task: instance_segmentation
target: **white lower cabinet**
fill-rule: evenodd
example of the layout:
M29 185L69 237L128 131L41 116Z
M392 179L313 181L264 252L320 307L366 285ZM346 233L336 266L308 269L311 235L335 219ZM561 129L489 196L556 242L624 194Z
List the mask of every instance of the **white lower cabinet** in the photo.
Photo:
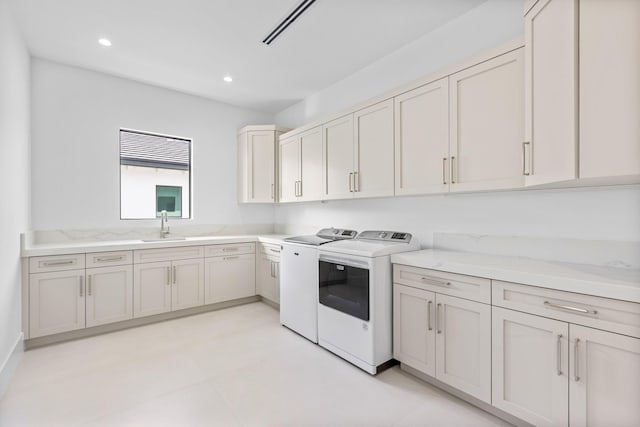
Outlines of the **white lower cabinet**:
M133 269L132 265L92 268L86 270L87 287L86 292L86 326L90 327L129 319L133 318Z
M30 274L29 283L29 337L33 338L85 328L85 269L77 270L58 271Z
M493 307L493 334L492 338L493 352L492 374L493 378L492 405L536 426L568 426L568 373L567 368L569 327L568 323L516 311Z
M491 403L491 337L491 307L486 304L397 284L394 284L394 358L402 362L487 403Z
M207 304L237 299L256 295L255 268L255 253L238 255L214 257L205 259L205 303Z
M172 266L171 309L176 310L202 305L204 304L204 259L189 259L187 260L172 261Z
M135 318L168 312L171 310L171 278L172 274L170 261L164 261L160 262L139 264L134 265L134 316Z
M280 296L279 276L280 256L279 258L280 250L279 246L262 244L259 250L256 261L256 293L266 299L279 304Z

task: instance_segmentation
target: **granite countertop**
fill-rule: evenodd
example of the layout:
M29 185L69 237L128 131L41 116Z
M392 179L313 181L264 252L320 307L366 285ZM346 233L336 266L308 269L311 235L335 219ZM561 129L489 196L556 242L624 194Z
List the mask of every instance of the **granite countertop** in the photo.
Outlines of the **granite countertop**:
M391 256L392 263L492 279L559 290L604 297L640 303L640 269L621 268L582 264L539 260L531 258L481 254L432 249L395 254Z
M137 239L127 240L81 241L74 241L68 242L24 244L21 251L21 257L58 255L111 251L132 250L162 248L206 245L249 242L261 242L279 244L288 235L267 234L262 235L240 235L218 236L203 236L187 237L181 240L174 240L170 237L162 240L145 241Z

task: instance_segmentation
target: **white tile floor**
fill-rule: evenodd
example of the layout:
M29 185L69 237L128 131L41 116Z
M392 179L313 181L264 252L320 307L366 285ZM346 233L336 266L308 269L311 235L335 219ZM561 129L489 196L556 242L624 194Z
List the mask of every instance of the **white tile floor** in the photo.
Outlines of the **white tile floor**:
M0 426L187 426L507 426L504 422L418 380L395 367L373 377L279 325L278 312L262 302L247 305L32 350L25 353L7 393L0 402Z

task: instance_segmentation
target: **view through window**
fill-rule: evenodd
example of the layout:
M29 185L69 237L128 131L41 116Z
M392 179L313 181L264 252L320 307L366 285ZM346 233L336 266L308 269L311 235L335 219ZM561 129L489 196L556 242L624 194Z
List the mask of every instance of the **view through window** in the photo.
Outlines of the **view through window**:
M191 139L120 129L120 169L121 219L140 219L159 218L161 210L166 210L169 217L190 218L190 195Z

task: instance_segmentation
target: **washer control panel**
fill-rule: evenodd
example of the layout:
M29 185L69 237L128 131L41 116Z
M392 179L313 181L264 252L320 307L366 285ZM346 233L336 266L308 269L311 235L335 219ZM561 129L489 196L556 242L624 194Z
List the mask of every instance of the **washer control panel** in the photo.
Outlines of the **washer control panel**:
M403 232L389 231L379 231L367 230L369 231L364 231L359 234L356 239L359 240L375 240L402 243L402 242L407 243L411 241L412 237L410 233Z

